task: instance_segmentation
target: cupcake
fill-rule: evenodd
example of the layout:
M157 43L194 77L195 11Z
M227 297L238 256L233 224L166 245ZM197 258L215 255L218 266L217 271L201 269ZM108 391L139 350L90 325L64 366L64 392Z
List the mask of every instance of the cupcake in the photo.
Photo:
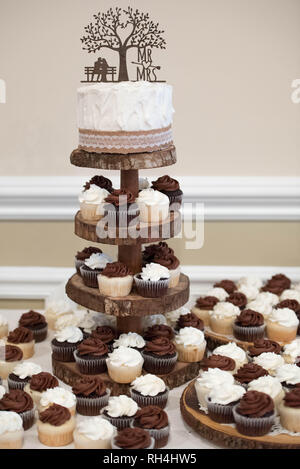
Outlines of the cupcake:
M104 382L98 377L83 377L75 382L72 388L72 392L76 397L76 409L79 414L89 416L95 416L100 414L101 409L107 405L110 394L110 390L106 386Z
M241 347L237 346L235 342L229 342L228 344L222 345L214 349L213 354L217 354L226 356L231 358L235 361L237 369L247 363L247 358L246 353Z
M24 437L24 432L22 419L18 413L10 411L11 412L0 411L0 449L21 449L23 445Z
M168 218L169 214L169 200L168 196L158 191L150 188L140 191L136 200L140 213L139 217L141 222L148 223L159 223L163 221Z
M300 304L297 300L293 299L287 299L280 301L275 307L275 309L280 309L287 308L293 310L296 314L300 314Z
M56 301L52 301L50 302L46 305L45 316L46 320L48 324L48 328L52 330L55 330L55 324L59 317L60 317L67 314L73 313L73 310L70 301L66 300L60 300Z
M233 408L239 401L245 393L244 387L235 384L231 385L224 383L222 387L213 388L208 394L207 398L207 402L208 416L214 421L220 423L234 423L233 412Z
M84 420L77 423L77 426L73 433L74 443L76 449L111 449L111 441L116 433L116 429L109 421L105 419L101 416L96 416Z
M195 380L194 385L200 408L206 412L207 412L207 398L210 391L214 389L223 387L225 385L234 385L234 379L231 373L227 371L224 371L218 368L208 368L207 372L202 370L200 372L200 376Z
M70 411L71 415L75 415L76 411L76 396L71 392L64 388L58 386L54 388L50 388L43 392L40 400L39 411L41 413L53 404L57 404L61 406L65 407Z
M31 377L30 382L25 385L24 390L26 392L30 395L36 405L39 406L42 393L48 389L52 389L58 387L59 383L56 377L51 374L47 372L40 372L35 374Z
M81 275L80 271L80 267L85 264L85 261L89 258L90 258L92 254L102 254L102 250L97 247L90 246L85 248L82 251L78 251L76 255L75 256L75 267L78 275Z
M52 355L54 359L63 362L75 362L74 355L73 355L78 345L82 342L83 338L83 333L78 327L70 326L65 328L60 331L56 332L54 338L51 343Z
M0 411L12 411L18 413L22 419L23 425L24 430L27 430L33 426L35 417L35 409L33 401L30 395L20 389L12 389L2 397L0 401Z
M274 376L276 372L276 369L284 364L284 360L282 356L275 353L269 352L265 352L261 354L260 355L253 358L253 362L258 364L268 371L270 375Z
M145 247L142 253L142 257L143 265L145 265L154 262L154 257L158 255L159 256L163 257L171 255L174 255L174 251L173 249L169 247L167 243L163 241L161 241L161 242L153 244L151 244Z
M120 335L118 339L116 339L113 343L113 348L117 348L121 346L125 347L129 347L135 349L140 352L144 349L145 343L145 342L144 338L140 335L134 332L127 332L129 333L124 333Z
M32 331L35 342L36 344L45 340L47 336L48 326L46 321L45 316L37 312L31 310L28 312L21 315L19 322L19 326L24 327Z
M215 354L213 354L203 360L201 365L201 369L205 371L217 368L223 371L226 371L232 374L236 373L236 365L235 361L231 358L226 356Z
M263 285L263 283L261 279L259 277L255 276L251 275L253 276L248 276L242 277L239 279L237 283L238 289L244 285L245 286L253 287L257 289L258 290L260 290Z
M144 370L150 373L158 375L162 375L170 373L174 368L176 364L178 355L176 351L175 344L168 339L164 337L157 337L152 340L147 342L143 352L142 353L144 360Z
M233 410L234 419L237 430L244 435L257 437L258 436L263 436L269 432L275 420L274 403L272 398L265 393L252 390L253 391L247 391Z
M219 299L214 296L203 296L205 297L200 297L196 300L196 304L195 305L191 310L191 312L197 316L200 320L202 320L205 326L209 326L210 312L219 301Z
M88 338L91 334L93 330L97 327L97 324L92 314L88 311L87 311L82 318L78 321L77 326L82 331L84 339Z
M232 303L232 304L236 306L241 310L243 310L246 306L248 301L246 295L243 294L243 293L236 291L232 293L227 297L226 302Z
M129 295L131 291L133 282L133 275L129 268L125 264L121 262L115 262L111 263L108 263L100 275L98 275L98 284L100 292L103 295L113 297L124 297Z
M224 288L214 287L215 288L211 288L207 293L207 296L211 296L215 297L220 301L224 302L228 296L228 294L226 290Z
M294 311L288 308L284 308L282 309L273 309L271 314L268 316L266 328L268 338L280 342L290 342L296 338L297 331L299 323L299 320L296 315Z
M106 361L108 373L112 380L118 383L128 383L132 382L135 378L141 375L144 361L142 354L133 348L121 346L116 348L112 353L108 354Z
M180 329L174 340L176 348L178 355L178 361L185 362L200 362L204 355L206 347L206 343L204 335L202 331L193 327L185 327Z
M139 211L138 206L135 201L135 197L131 191L124 189L118 189L120 190L115 190L105 198L105 203L104 207L105 211L105 215L108 223L108 229L114 229L117 227L121 228L135 225L139 221L138 219Z
M38 437L40 442L45 445L51 447L59 447L69 445L73 440L73 432L75 428L75 419L67 408L57 404L53 404L39 414L39 418L37 422Z
M31 379L32 376L36 374L41 372L42 370L40 366L36 364L31 362L26 361L18 364L13 370L13 372L8 375L7 379L9 390L16 389L21 389L23 390L26 385Z
M158 337L164 337L170 340L172 340L173 339L175 334L174 333L173 329L171 327L164 324L158 324L150 327L146 330L144 334L144 338L149 341L150 339L150 341Z
M240 313L239 308L231 303L225 302L220 302L215 305L213 309L210 313L210 327L212 331L218 334L225 335L233 335L233 325L235 320Z
M104 210L105 200L109 193L106 189L101 188L93 183L89 188L82 191L79 197L80 207L80 211L83 219L90 221L99 221L104 215Z
M103 373L107 370L106 364L106 360L108 356L108 346L103 342L99 338L90 336L78 345L74 353L74 357L78 368L81 374L98 374Z
M85 285L91 288L98 288L98 277L103 271L107 264L113 262L113 259L109 256L103 253L94 253L84 261L80 268L80 274Z
M280 382L276 377L270 376L264 376L254 380L249 383L248 387L248 391L257 391L262 392L270 396L273 400L277 409L284 396L284 391Z
M187 327L191 327L204 331L204 324L202 320L197 317L194 313L189 313L181 316L179 318L176 325L175 329L178 331L183 328Z
M119 430L123 429L130 426L138 410L138 405L134 400L129 397L125 395L119 395L110 397L107 405L102 409L102 413L105 419L106 419L115 427Z
M18 347L22 350L23 354L23 360L31 358L34 354L34 346L35 342L33 336L33 332L26 328L22 327L18 327L9 333L7 337L7 345L14 345Z
M247 309L250 309L254 311L258 312L264 316L265 321L271 313L273 308L272 304L271 304L264 298L258 298L258 296L255 300L251 301L247 304Z
M179 259L173 254L163 255L159 254L155 254L153 262L156 264L159 264L165 267L169 270L170 278L169 284L169 288L173 288L177 286L179 282L181 270Z
M14 368L22 361L23 357L23 353L21 349L17 346L0 344L0 378L7 379L8 375L13 372Z
M295 388L288 392L284 397L282 401L279 406L280 422L282 426L290 432L296 432L296 433L300 432L300 388Z
M238 289L236 293L240 293L244 295L246 297L247 303L256 299L256 298L259 293L259 289L255 286L250 284L244 283L246 284L239 284L238 282Z
M289 390L290 390L296 387L300 387L300 369L297 365L293 364L284 364L276 369L275 377L280 381L283 387Z
M175 211L181 206L183 193L180 188L179 182L167 175L165 175L160 177L156 181L152 181L152 188L155 190L160 192L164 194L169 198L170 208Z
M161 297L167 293L169 285L170 279L170 274L169 270L165 267L159 264L151 263L142 268L142 272L134 276L135 286L138 294L144 297Z
M277 274L273 276L272 277L272 278L268 280L261 290L264 292L267 292L272 293L278 296L282 294L284 290L289 289L291 285L291 280L283 274Z
M226 279L224 280L223 280L214 284L214 288L223 288L228 294L229 295L233 293L233 292L237 290L237 286L236 285L233 281Z
M117 334L116 329L108 325L101 325L103 326L98 326L92 331L91 336L96 338L99 339L110 348L117 337Z
M154 439L151 437L149 432L141 428L125 428L119 431L117 435L113 438L112 443L112 449L154 449Z
M267 376L269 375L268 371L263 368L259 365L255 363L247 363L238 369L238 370L234 375L234 377L237 383L245 387L252 381L257 379L263 376Z
M101 188L106 190L111 193L113 190L112 181L102 175L94 175L89 181L85 183L84 187L85 191L89 189L91 185L95 185Z
M86 311L82 309L78 309L71 312L58 317L55 322L54 326L54 330L56 331L60 331L66 328L71 326L75 327L79 327L79 325L86 315Z
M173 328L175 328L178 320L180 316L191 313L189 309L185 307L182 307L175 310L165 313L166 324Z
M263 338L265 329L264 318L262 314L254 311L250 309L244 309L241 313L236 319L233 325L233 331L234 337L241 341L252 342L257 339Z
M7 319L0 315L0 340L8 335L8 323Z
M289 343L284 345L282 355L286 363L290 363L291 364L296 363L299 361L300 353L300 338L296 338L296 339Z
M163 447L167 445L168 441L169 435L170 430L168 417L166 412L159 407L154 405L150 405L138 410L133 422L132 425L133 428L141 428L149 432L151 437L154 438L155 442L154 448L158 449Z
M168 398L169 390L164 381L160 378L152 374L147 374L136 378L131 384L130 394L132 399L136 401L139 407L151 406L152 405L157 406L161 408L165 408L167 403Z
M248 356L252 359L262 354L263 353L274 353L280 355L281 351L281 346L275 341L273 341L269 339L265 339L261 338L263 339L257 339L253 341L253 345L248 346Z

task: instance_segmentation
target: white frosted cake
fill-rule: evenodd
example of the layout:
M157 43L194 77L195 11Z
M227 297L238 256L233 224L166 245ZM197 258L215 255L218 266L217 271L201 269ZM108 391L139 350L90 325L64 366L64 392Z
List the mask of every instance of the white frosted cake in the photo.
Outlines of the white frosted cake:
M134 82L127 82L114 83L99 83L78 88L78 116L79 138L79 148L92 152L106 153L131 153L148 152L169 147L172 143L172 118L174 110L172 104L172 87L164 83L152 83L144 81Z

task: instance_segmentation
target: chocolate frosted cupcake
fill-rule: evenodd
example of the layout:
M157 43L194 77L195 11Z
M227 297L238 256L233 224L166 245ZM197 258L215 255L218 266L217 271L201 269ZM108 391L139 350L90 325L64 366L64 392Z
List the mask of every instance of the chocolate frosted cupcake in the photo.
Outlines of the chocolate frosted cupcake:
M263 376L265 376L269 375L268 371L259 365L255 363L246 363L246 364L239 368L235 375L234 376L235 380L240 384L246 387L248 383Z
M163 255L159 254L155 254L153 262L159 264L165 267L169 270L170 275L169 288L173 288L177 286L179 282L181 270L179 259L173 254Z
M75 362L74 355L73 355L78 345L82 342L83 338L83 334L81 330L77 327L73 326L68 326L61 330L56 333L54 338L51 343L52 355L54 359L63 362Z
M112 449L150 449L154 448L154 439L151 437L149 432L141 428L126 428L118 432L117 436L113 438L112 445Z
M269 432L274 422L275 417L274 404L273 399L267 394L257 391L247 391L244 395L233 411L234 420L238 431L243 435L252 436L263 436Z
M154 258L157 254L158 255L162 257L170 255L174 255L174 250L168 246L169 245L165 242L160 242L156 244L152 244L145 247L142 253L143 259L143 265L145 265L149 263L154 262Z
M196 304L194 306L191 311L194 314L201 320L202 320L205 326L209 326L209 322L210 312L219 301L219 299L213 296L207 296L203 297L200 297L196 300Z
M32 331L24 327L18 327L9 333L7 340L7 345L16 345L22 350L23 354L23 359L31 358L34 354L34 345L35 343L33 333Z
M300 305L298 301L294 299L287 299L278 303L275 307L275 309L280 309L287 308L293 310L297 315L300 314Z
M165 337L158 337L150 341L146 342L145 350L142 353L144 360L144 369L149 373L160 375L167 374L171 372L174 368L176 363L178 354L177 354L175 345L171 341Z
M236 368L236 364L234 360L231 358L226 356L214 354L213 354L203 360L201 368L203 371L207 371L208 369L217 368L223 371L227 371L231 373L231 374L235 372Z
M105 372L107 368L106 365L106 360L108 356L108 347L103 341L96 337L91 336L79 344L74 354L75 360L78 368L81 373L86 374L97 374Z
M46 339L47 336L48 326L44 315L41 314L32 310L28 312L21 315L19 322L19 326L24 327L32 331L34 340L37 343L41 342Z
M133 275L131 271L124 263L120 262L111 262L113 263L108 263L100 275L98 275L98 284L100 292L103 295L113 297L121 297L128 296L131 292L133 281Z
M261 291L269 292L279 296L280 295L281 295L283 291L290 288L291 284L291 280L283 274L277 274L273 276L272 277L272 278L268 280L264 286L262 287Z
M233 292L227 297L226 301L231 303L240 308L240 310L243 310L246 306L248 301L246 295L240 292Z
M179 182L167 175L159 177L156 181L152 181L152 188L159 191L168 196L170 203L170 210L172 210L171 204L178 204L178 206L173 205L173 211L175 211L181 206L183 193L180 188Z
M250 309L245 309L236 319L233 325L233 332L235 337L239 340L248 342L252 342L257 339L264 337L265 326L264 322L264 318L262 314L257 312Z
M67 445L73 441L73 432L75 428L75 420L68 409L58 404L53 404L39 414L39 419L37 423L38 435L40 442L49 447L59 447Z
M9 345L0 346L0 378L7 379L8 375L13 372L14 368L22 361L23 357L23 353L21 349L17 346Z
M91 258L89 257L93 254L101 254L102 250L96 247L90 246L85 248L81 251L78 251L76 255L75 256L75 267L78 275L81 275L80 271L80 267L84 264L86 259Z
M279 405L280 422L282 426L291 432L296 432L296 433L300 432L300 386L288 392L284 397L283 400Z
M85 183L84 188L84 190L88 190L89 189L91 185L95 185L103 189L106 189L109 193L113 192L112 181L102 175L94 175L89 181Z
M91 336L96 338L99 339L111 349L111 347L114 341L117 337L117 333L115 329L113 327L106 325L102 326L98 326L95 330L92 331Z
M144 297L149 297L151 298L164 296L167 292L169 287L170 279L170 273L169 269L159 264L155 263L151 263L142 268L142 272L134 276L135 286L138 294Z
M24 430L28 430L34 424L35 410L34 404L32 399L30 395L20 389L13 389L4 395L0 401L0 411L12 411L18 413L22 419L23 425Z
M115 190L104 199L106 203L104 207L105 212L105 216L107 217L108 226L108 230L113 228L120 227L118 228L126 227L130 224L131 226L138 222L139 209L135 201L136 199L132 192L125 189L118 189L120 190Z
M51 374L47 372L41 372L32 376L30 382L25 385L24 391L30 395L34 402L37 406L40 404L40 400L43 392L48 389L52 389L58 387L59 383L56 377Z
M185 327L193 327L202 331L204 330L204 322L200 319L193 313L189 313L180 316L176 324L175 330L179 330Z
M89 416L94 416L99 415L102 408L107 405L110 394L110 390L106 386L104 382L97 377L84 377L76 382L72 387L72 391L76 396L76 409L79 414Z
M161 448L167 445L169 436L169 423L167 413L159 407L154 405L150 405L142 408L138 411L132 424L133 428L141 428L148 431L155 441L155 445L154 448Z
M8 383L9 390L16 389L24 389L26 385L31 379L32 376L36 374L41 372L42 370L40 366L36 364L31 362L26 361L19 364L14 368L12 373L9 374L7 379Z
M262 354L263 353L274 353L280 355L281 351L281 346L276 342L272 340L266 339L260 338L262 339L256 339L253 341L253 345L249 346L248 351L248 355L252 358L256 357Z
M237 286L233 281L226 279L223 280L214 284L213 287L216 288L223 288L229 295L233 293L233 292L237 290Z
M150 341L155 338L160 337L164 337L170 340L172 340L173 339L175 334L174 333L173 329L171 327L164 324L155 324L147 329L144 334L145 341L146 340Z

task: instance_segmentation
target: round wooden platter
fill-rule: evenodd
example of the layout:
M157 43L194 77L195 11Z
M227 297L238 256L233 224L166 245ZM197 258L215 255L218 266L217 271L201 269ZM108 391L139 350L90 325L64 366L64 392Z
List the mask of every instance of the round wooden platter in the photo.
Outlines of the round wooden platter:
M144 169L150 169L172 165L176 163L176 150L174 144L168 148L152 152L123 154L114 154L89 152L78 148L73 151L70 158L72 164L76 166L108 170L121 170Z
M186 423L203 437L222 447L238 449L300 449L300 437L286 434L271 435L267 435L260 437L249 437L239 433L234 426L220 424L210 419L204 412L200 411L193 380L185 389L181 397L180 404L181 413Z
M102 295L98 289L85 286L81 278L78 274L74 274L67 283L66 288L66 292L70 299L79 304L91 310L119 317L140 317L153 314L162 314L179 308L185 304L189 298L189 278L185 275L181 273L178 285L174 288L168 289L167 295L157 298L148 298L140 296L133 290L131 294L125 297L119 297L115 298Z
M173 371L167 375L159 375L170 389L180 386L193 379L199 374L199 363L191 363L177 362ZM90 376L88 375L84 375L79 372L75 363L67 362L60 362L52 358L52 364L53 374L65 383L72 386L79 379L83 377ZM97 375L90 375L92 376L97 376L101 378L111 390L112 395L117 395L124 394L129 395L130 385L128 384L120 384L112 381L107 372Z
M108 231L107 226L102 227L101 222L94 221L88 221L83 218L81 213L79 210L75 217L75 234L81 238L94 242L122 246L126 245L131 246L139 244L153 243L163 240L172 238L179 234L181 230L181 212L170 212L169 217L161 223L157 224L138 223L136 229L137 237L131 237L127 228ZM100 231L104 232L102 236Z

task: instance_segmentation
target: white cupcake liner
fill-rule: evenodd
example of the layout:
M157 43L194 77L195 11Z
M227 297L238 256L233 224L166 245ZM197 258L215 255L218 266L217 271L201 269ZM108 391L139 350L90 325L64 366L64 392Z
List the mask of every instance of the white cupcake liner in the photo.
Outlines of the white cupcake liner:
M109 397L111 392L108 387L105 395L97 397L92 398L81 396L76 396L76 409L78 414L88 416L96 416L100 414L100 410L108 404Z
M107 356L99 357L91 359L84 358L80 358L80 357L77 350L75 350L73 355L80 372L84 374L100 374L106 371L107 368L106 363Z
M144 363L143 368L150 373L154 374L161 375L167 374L172 371L176 364L178 356L177 352L174 357L166 358L162 358L158 356L153 356L149 355L146 353L142 352L142 355L144 359Z
M75 362L73 354L77 347L78 343L77 343L72 346L67 346L65 347L56 345L51 342L52 353L53 353L55 359L59 361L66 362Z
M242 434L249 436L262 436L268 433L272 426L275 421L275 412L272 416L257 418L252 418L241 415L237 411L238 403L232 410L237 430Z
M112 439L111 446L112 444L112 449L122 450L127 448L121 448L115 444L116 437L113 437ZM145 448L142 449L153 449L155 444L155 441L153 437L151 437L151 443L149 447Z
M151 281L145 280L138 278L139 273L133 277L135 278L134 279L135 283L138 294L139 294L144 297L148 297L153 298L160 297L166 294L170 281L170 279L163 279L156 281Z
M169 393L169 389L167 386L165 390L163 393L155 396L145 396L137 392L136 392L132 389L130 389L130 394L132 399L137 403L139 407L145 407L150 405L154 405L159 407L163 409L164 407L165 409L167 402Z
M265 329L265 324L264 324L260 326L250 327L240 326L234 323L233 326L233 331L234 337L238 338L239 340L243 340L248 342L252 342L257 339L263 338L264 337Z

